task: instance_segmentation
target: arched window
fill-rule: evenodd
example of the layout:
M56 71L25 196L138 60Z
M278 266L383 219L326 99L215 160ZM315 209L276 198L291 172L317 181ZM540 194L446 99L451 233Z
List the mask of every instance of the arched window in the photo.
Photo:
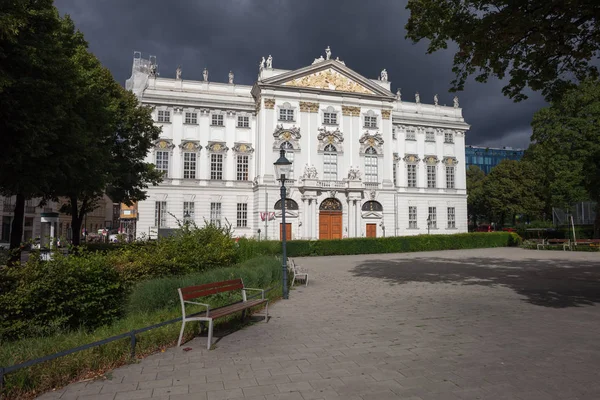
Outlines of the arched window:
M324 148L324 163L323 172L324 180L337 181L337 149L331 143Z
M296 202L292 199L286 198L285 201L285 206L286 210L296 210L296 212L299 208L297 202ZM279 200L275 203L274 208L276 210L281 210L281 200Z
M334 198L328 198L322 201L319 208L319 209L323 211L342 211L342 205L340 201L338 199Z
M368 147L365 152L365 182L371 182L378 183L378 162L377 151L372 147Z
M382 212L383 208L381 204L377 201L372 200L364 203L362 207L362 211L371 211Z
M279 120L282 121L294 121L294 110L290 103L286 102L279 108Z
M337 114L332 106L329 106L323 113L323 123L327 125L337 125Z
M292 163L290 166L289 177L285 177L288 179L293 180L294 178L294 152L293 150L294 148L291 142L287 141L286 141L281 144L280 148L286 150L285 155L286 158Z

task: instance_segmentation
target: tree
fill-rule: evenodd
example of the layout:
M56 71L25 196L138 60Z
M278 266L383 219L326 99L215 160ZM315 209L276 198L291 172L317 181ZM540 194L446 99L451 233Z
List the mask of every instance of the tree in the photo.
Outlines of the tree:
M488 214L487 211L485 201L485 194L483 189L483 185L486 177L485 173L477 166L471 165L467 170L466 174L467 190L467 198L468 216L475 226L479 218Z
M472 0L409 0L407 6L411 13L407 26L407 37L416 42L429 38L428 54L447 47L452 40L459 46L455 54L453 71L457 76L452 82L452 91L463 90L467 78L476 73L476 81L486 82L491 75L503 79L509 73L510 81L503 89L504 94L517 102L528 98L522 91L527 87L540 92L550 101L557 99L564 91L585 78L598 76L598 68L590 63L598 56L600 48L600 3L596 0L529 0L515 1L495 0L480 1Z
M594 225L594 237L600 237L600 180L600 80L589 79L580 84L578 88L568 90L560 100L552 103L550 107L542 109L535 114L532 124L533 129L532 140L535 144L528 156L543 164L544 178L547 182L551 193L549 197L553 205L564 207L571 206L575 201L591 200L596 202L596 219Z

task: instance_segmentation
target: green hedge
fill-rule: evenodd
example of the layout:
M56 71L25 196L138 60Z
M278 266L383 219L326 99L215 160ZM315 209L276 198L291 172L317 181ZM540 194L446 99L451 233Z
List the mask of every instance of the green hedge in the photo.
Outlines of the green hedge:
M521 243L521 239L516 233L500 232L483 233L468 233L448 235L426 235L380 238L351 238L340 240L319 240L315 241L297 240L287 242L287 255L291 257L341 255L393 253L480 248L516 246ZM240 242L240 249L243 253L252 254L256 253L277 255L281 255L281 241L265 241L245 240Z

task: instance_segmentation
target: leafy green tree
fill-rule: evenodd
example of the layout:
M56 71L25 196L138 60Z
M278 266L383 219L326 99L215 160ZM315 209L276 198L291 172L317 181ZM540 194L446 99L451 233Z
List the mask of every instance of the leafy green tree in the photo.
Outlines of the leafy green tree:
M591 200L596 202L596 219L594 225L594 237L600 237L600 81L591 79L585 81L576 88L567 91L561 99L550 106L539 111L534 115L532 140L535 144L528 156L543 165L544 178L549 186L549 199L554 206L569 206L578 201Z
M540 92L549 100L555 100L568 88L588 77L598 77L598 68L590 62L597 58L600 48L600 3L596 0L528 0L516 1L494 0L481 1L471 0L409 0L407 6L411 13L406 29L408 38L416 42L429 38L428 54L448 47L449 42L454 42L458 47L454 57L453 72L457 75L452 84L452 91L462 90L468 77L474 74L477 81L485 82L492 76L502 79L509 75L509 83L502 89L505 95L517 101L528 98L522 91L527 87Z
M486 176L484 172L477 166L471 165L467 170L466 174L467 190L467 203L469 220L470 219L476 226L478 219L488 214L485 201L486 199L483 186Z

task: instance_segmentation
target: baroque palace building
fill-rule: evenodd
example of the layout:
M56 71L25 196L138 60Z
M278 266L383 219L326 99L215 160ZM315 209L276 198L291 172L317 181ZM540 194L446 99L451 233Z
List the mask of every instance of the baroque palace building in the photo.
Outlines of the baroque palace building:
M394 95L385 69L378 79L368 79L349 68L338 58L332 60L329 46L325 54L307 66L294 70L275 69L271 55L260 62L258 78L253 86L235 84L232 71L227 83L209 81L208 70L204 69L202 81L183 80L181 68L177 69L175 78L158 77L156 58L145 59L135 52L132 75L125 85L146 105L152 106L156 124L162 127L162 134L147 159L165 173L163 183L148 189L148 199L138 203L137 237L156 237L161 229L177 228L177 221L190 220L201 226L206 221L231 225L236 236L279 239L281 230L280 184L276 179L273 163L279 158L280 149L284 149L289 160L293 162L291 176L287 177L286 221L288 239L323 239L457 233L467 231L467 213L465 163L465 133L469 127L464 121L456 96L453 106L440 105L436 94L433 104L421 104L418 92L413 101L402 100L400 90Z

